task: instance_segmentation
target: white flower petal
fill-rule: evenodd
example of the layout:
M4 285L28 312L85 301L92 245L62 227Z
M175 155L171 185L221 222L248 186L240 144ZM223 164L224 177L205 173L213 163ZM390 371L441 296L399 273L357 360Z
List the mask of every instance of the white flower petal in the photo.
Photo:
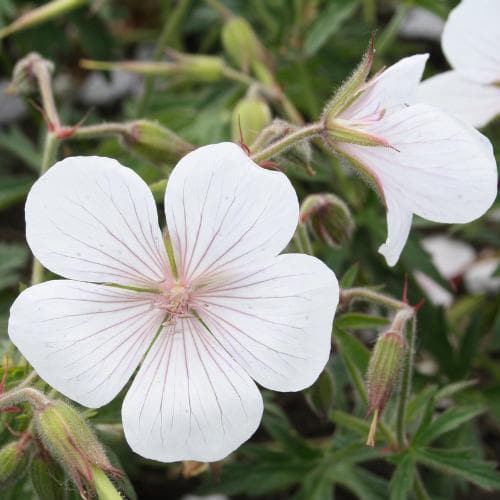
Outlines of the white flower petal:
M466 223L479 217L491 206L497 194L497 169L491 146L479 132L435 108L422 104L417 104L386 117L363 130L383 137L395 148L362 146L344 143L336 145L338 149L364 166L379 183L389 209L389 227L394 216L395 226L399 228L397 239L390 238L392 250L389 264L394 263L406 240L408 222L406 212L412 212L431 221L451 223Z
M233 451L251 436L259 425L263 410L262 398L254 382L209 333L197 318L178 318L175 325L163 329L147 356L125 398L122 410L123 425L127 441L135 452L147 458L168 462L181 460L218 461Z
M278 254L291 239L298 221L298 203L295 191L287 177L282 173L266 170L256 165L237 144L221 143L200 148L187 155L177 164L168 182L165 201L167 224L177 260L180 275L191 281L202 275L212 274L246 266L253 261Z
M486 257L488 258L481 259L469 267L464 277L465 286L468 292L474 294L489 293L496 294L500 289L500 276L494 274L500 266L500 259L497 257Z
M90 407L99 407L111 401L128 381L151 343L165 316L165 311L152 307L154 294L133 292L115 287L65 280L54 280L28 288L18 297L11 308L9 323L9 335L12 341L44 380L61 393L83 405Z
M281 391L297 391L309 386L316 380L327 362L330 351L332 323L339 296L338 284L334 273L317 258L299 254L284 254L264 263L259 267L236 273L225 282L200 292L196 307L198 312L212 334L231 355L259 384L271 389Z
M451 66L468 78L483 83L500 82L500 37L499 33L500 13L500 2L496 0L463 0L450 14L444 28L442 39L442 48Z
M367 90L350 106L346 110L340 117L347 120L360 120L385 110L386 114L398 111L401 107L411 104L415 102L417 90L428 58L428 54L420 54L402 59L382 72L379 76L374 77L368 84Z
M379 247L378 251L385 257L386 261L389 266L394 266L397 262L406 243L411 227L413 215L411 210L406 207L405 200L396 196L394 197L386 193L387 223L387 237L386 242Z
M169 272L154 199L148 187L138 175L111 159L98 157L71 157L57 163L35 183L28 196L26 207L26 227L27 239L32 251L46 268L64 277L81 281L106 282L149 287L164 280Z
M451 279L461 275L474 260L476 253L473 247L465 242L453 239L443 234L426 237L421 242L424 249L429 253L436 268L444 278Z
M415 279L430 301L433 304L437 306L449 307L452 305L454 298L453 294L434 281L433 279L420 271L415 271L414 276Z
M454 115L465 122L475 127L480 128L486 125L500 113L500 88L490 84L483 84L464 78L458 71L449 71L428 79L421 83L418 90L418 101L430 104L440 108Z

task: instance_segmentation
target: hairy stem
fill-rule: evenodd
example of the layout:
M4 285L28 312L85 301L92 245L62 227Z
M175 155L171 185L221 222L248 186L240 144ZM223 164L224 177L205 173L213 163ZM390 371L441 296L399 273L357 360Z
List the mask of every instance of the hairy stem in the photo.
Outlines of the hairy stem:
M411 388L413 369L414 354L416 333L416 320L413 315L411 322L407 324L407 328L408 346L404 361L397 412L396 429L397 440L400 449L404 448L407 444L406 440L405 427L406 408Z
M252 159L257 163L269 159L282 153L288 149L304 140L319 136L324 132L324 125L321 123L315 123L301 128L289 134L284 137L252 155Z
M53 165L56 160L59 145L60 141L56 135L52 131L47 131L43 150L42 161L40 168L40 175L42 175ZM31 285L35 285L41 283L43 280L44 269L40 262L34 256L33 259L31 281Z
M361 300L375 303L397 310L403 309L414 310L409 305L404 302L398 300L386 295L370 289L361 287L355 287L341 290L340 295L340 302L346 305L353 301Z
M19 389L17 388L10 391L0 396L0 409L4 409L20 403L27 402L36 410L41 410L47 406L51 401L41 392L35 389L28 387L24 387Z

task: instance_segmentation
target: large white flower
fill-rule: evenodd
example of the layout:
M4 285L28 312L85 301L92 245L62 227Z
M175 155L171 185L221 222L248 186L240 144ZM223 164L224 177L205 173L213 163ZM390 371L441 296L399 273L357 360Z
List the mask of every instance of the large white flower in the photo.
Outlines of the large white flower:
M417 90L428 55L416 55L401 60L370 80L358 89L339 113L326 118L329 135L328 141L334 149L350 160L371 182L387 207L387 241L379 249L391 266L396 263L408 237L414 213L434 222L465 223L480 217L493 203L497 190L497 172L492 147L488 140L474 129L438 109L425 104L414 104Z
M200 148L182 159L171 174L165 196L166 219L176 264L176 273L170 268L152 194L139 176L110 158L72 157L55 164L33 187L26 203L27 240L34 254L48 269L68 279L43 282L24 291L11 308L9 336L45 381L70 398L89 407L100 407L114 398L140 365L123 403L122 415L126 439L138 454L165 462L186 459L209 461L221 459L250 437L259 424L264 404L255 382L278 391L298 391L313 383L329 358L331 329L339 291L334 273L317 258L295 254L277 255L290 241L298 220L298 203L294 189L285 175L260 168L235 144L225 143Z
M466 122L476 127L482 127L500 113L500 0L463 0L449 15L442 36L442 49L453 69L425 80L420 86L418 96L420 101L438 106L452 113Z

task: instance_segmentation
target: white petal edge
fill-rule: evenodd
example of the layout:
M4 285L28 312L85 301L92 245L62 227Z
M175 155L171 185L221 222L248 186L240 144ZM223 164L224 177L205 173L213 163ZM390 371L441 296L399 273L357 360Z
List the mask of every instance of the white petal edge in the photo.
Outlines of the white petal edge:
M483 127L500 114L500 88L493 85L475 82L463 77L458 71L449 71L427 79L418 88L418 101L438 107L452 114L463 121L477 128Z
M277 255L287 245L294 233L298 220L298 202L296 194L288 178L280 172L265 170L254 163L239 146L232 143L222 143L202 147L186 155L175 167L168 181L165 200L166 219L180 274L187 281L195 280L201 276L212 275L243 267L256 260Z
M137 367L161 325L166 311L151 307L155 298L153 294L133 292L115 287L65 280L53 280L31 287L21 293L12 306L8 327L10 339L44 380L59 392L83 405L95 408L106 404L114 398L127 382Z
M312 385L323 369L329 357L331 344L332 324L339 297L338 282L332 270L319 260L311 256L299 254L284 254L252 268L234 274L224 282L200 291L196 301L196 310L216 339L247 372L251 377L264 387L279 391L298 391Z
M26 202L26 232L28 244L35 255L47 269L66 278L90 282L107 282L145 287L151 287L165 280L169 272L155 203L151 192L145 182L132 170L122 166L114 159L99 157L71 157L58 162L33 185Z
M385 70L379 75L370 80L364 93L350 106L342 113L340 117L347 120L361 120L367 117L370 117L384 110L386 114L394 112L398 110L403 106L409 105L415 102L417 90L419 84L428 58L428 54L420 54L404 58Z
M408 217L413 213L431 221L450 223L466 223L478 218L487 211L494 201L497 193L497 168L491 145L484 136L471 127L435 108L424 104L416 104L386 117L363 130L384 137L395 148L362 146L343 143L337 145L338 150L365 167L377 180L382 189L388 209L388 231L389 241L378 250L385 255L390 266L395 264L407 238ZM391 234L391 225L394 229L395 238Z
M500 2L496 0L464 0L451 12L445 25L441 41L443 50L451 66L469 79L486 84L500 81L500 37L498 29L500 18Z
M227 353L208 332L197 318L180 318L175 325L163 329L143 363L124 400L122 414L125 436L132 449L141 456L164 462L191 460L210 462L224 458L246 441L256 430L261 420L263 409L262 397L255 384L245 372Z
M413 216L412 211L406 207L404 200L396 198L385 192L387 213L387 237L386 242L381 245L378 250L385 258L388 265L393 266L397 263L407 241L411 228Z

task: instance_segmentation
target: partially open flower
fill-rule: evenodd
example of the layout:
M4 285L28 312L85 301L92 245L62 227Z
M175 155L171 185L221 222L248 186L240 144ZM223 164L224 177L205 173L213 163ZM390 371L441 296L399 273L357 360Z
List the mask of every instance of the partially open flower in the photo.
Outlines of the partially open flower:
M165 249L154 200L145 182L131 170L108 158L90 157L69 158L56 164L34 184L26 204L27 239L32 250L45 267L69 279L49 281L24 290L11 308L9 336L45 381L62 393L84 405L97 408L113 400L140 366L123 403L122 414L125 436L134 451L146 457L164 461L190 460L215 461L226 456L252 435L261 420L263 400L253 380L265 387L280 391L298 391L314 383L329 358L332 322L340 291L334 273L317 258L296 254L278 255L293 236L298 220L298 201L292 185L284 174L259 167L235 144L226 143L199 148L183 158L174 169L166 186L165 207L169 238Z
M464 0L450 13L442 35L442 49L453 69L425 80L418 88L418 99L446 110L475 127L482 127L500 114L500 37L499 33L500 5L499 0Z
M323 117L328 132L326 143L350 162L372 185L386 205L388 230L386 243L379 248L390 266L396 263L407 240L414 214L435 222L466 223L478 218L491 206L497 194L497 171L491 143L475 130L436 108L423 104L414 104L418 86L428 55L417 55L403 59L364 83L364 76L368 73L372 58L369 51L360 67L328 105Z

